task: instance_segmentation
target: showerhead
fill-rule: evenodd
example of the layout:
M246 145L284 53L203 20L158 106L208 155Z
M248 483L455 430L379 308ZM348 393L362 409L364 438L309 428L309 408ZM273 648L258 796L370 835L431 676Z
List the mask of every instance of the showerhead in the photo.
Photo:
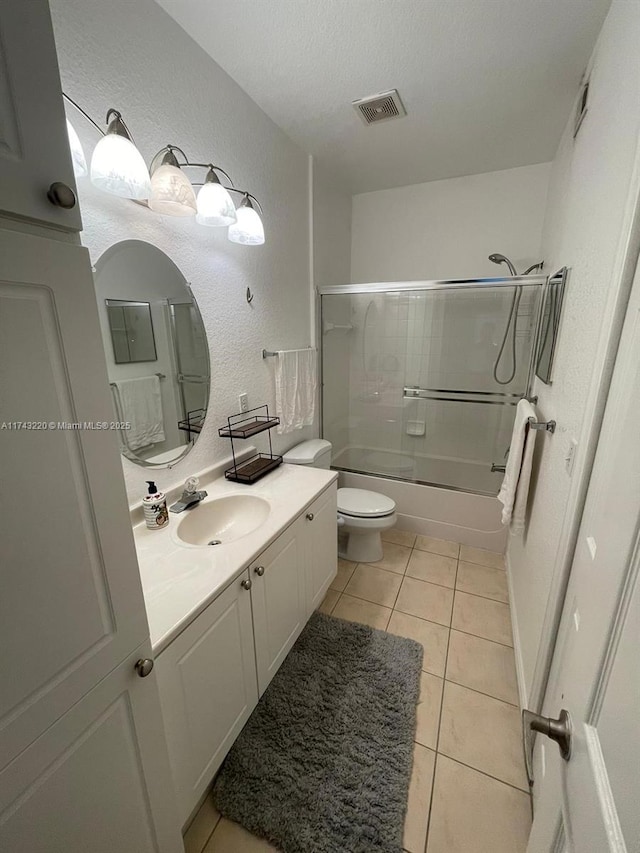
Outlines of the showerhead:
M511 261L505 256L499 253L495 253L488 256L488 259L492 262L496 264L506 264L509 268L510 272L512 276L517 276L518 274L515 267Z

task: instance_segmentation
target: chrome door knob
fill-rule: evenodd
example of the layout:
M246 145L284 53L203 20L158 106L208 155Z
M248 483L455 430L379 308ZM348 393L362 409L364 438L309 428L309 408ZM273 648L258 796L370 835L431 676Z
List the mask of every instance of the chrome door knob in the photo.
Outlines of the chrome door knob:
M241 583L242 588L246 590L250 590L252 586L252 583L250 579L243 579Z
M55 182L51 184L47 193L47 197L53 205L66 209L72 209L76 204L76 196L72 188L62 182Z
M523 735L526 768L529 784L533 784L533 747L534 743L533 732L538 732L545 735L558 744L562 758L567 761L571 758L572 738L572 724L568 710L562 709L558 719L548 718L534 713L525 709L522 713Z
M256 576L257 574L260 578L264 575L265 571L265 567L263 566L258 566L254 569Z
M140 677L145 677L149 675L153 669L154 665L154 660L146 658L148 659L139 659L135 664L135 669L137 673Z
M310 521L313 521L314 519L314 514L311 512L310 512L306 514L306 519Z

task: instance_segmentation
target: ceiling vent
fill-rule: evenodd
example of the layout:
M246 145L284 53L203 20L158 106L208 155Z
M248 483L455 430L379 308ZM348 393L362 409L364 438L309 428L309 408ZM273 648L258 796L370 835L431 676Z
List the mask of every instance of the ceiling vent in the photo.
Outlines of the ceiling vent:
M406 115L406 111L396 89L390 91L378 94L361 99L352 102L354 108L366 125L378 123L402 117Z

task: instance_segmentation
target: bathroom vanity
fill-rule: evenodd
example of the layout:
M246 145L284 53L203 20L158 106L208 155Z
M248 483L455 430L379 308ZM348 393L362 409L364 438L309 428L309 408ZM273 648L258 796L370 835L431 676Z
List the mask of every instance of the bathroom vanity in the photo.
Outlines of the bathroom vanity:
M173 517L167 530L147 531L138 509L133 512L134 531L180 820L185 823L199 803L223 759L315 608L320 604L337 570L336 539L336 472L284 464L254 487L242 486L218 477L219 468L200 477L209 494L199 506ZM239 517L227 525L232 542L220 533L221 545L195 545L180 538L192 538L198 513L215 515L215 505L234 505L227 499L236 497ZM267 502L268 515L248 533L257 505L246 498Z

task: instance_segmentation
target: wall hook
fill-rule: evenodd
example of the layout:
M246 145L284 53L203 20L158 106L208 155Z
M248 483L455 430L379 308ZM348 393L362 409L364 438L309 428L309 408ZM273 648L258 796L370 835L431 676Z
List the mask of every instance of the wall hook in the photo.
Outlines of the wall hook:
M246 294L246 300L249 305L253 300L254 296L251 292L250 287L247 287Z

